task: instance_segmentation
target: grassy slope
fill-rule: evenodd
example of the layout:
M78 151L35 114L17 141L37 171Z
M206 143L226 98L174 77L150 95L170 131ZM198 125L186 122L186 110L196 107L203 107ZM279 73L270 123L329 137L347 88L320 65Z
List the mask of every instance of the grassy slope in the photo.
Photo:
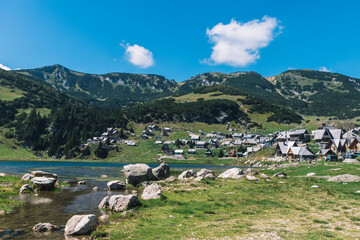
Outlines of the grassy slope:
M19 89L13 89L7 88L3 86L0 86L0 100L7 101L11 101L17 98L19 98L23 96L23 91Z
M327 166L323 165L315 165L309 168L305 165L295 168L285 170L290 176L286 179L273 179L269 182L263 180L259 183L251 182L244 179L238 180L220 180L182 183L178 182L162 184L164 198L160 200L143 201L143 206L136 210L135 215L125 218L116 213L111 217L109 225L100 227L99 232L110 233L111 239L120 239L125 238L138 239L243 239L352 239L360 237L358 229L360 224L359 199L355 191L360 189L360 183L349 183L345 185L340 183L328 183L325 179L313 178L299 178L295 176L313 172L326 175L332 175L344 173L358 173L357 169L360 165L345 165L341 163L333 163ZM334 168L343 168L339 171L329 171ZM310 188L315 184L321 188ZM272 175L275 171L265 171Z

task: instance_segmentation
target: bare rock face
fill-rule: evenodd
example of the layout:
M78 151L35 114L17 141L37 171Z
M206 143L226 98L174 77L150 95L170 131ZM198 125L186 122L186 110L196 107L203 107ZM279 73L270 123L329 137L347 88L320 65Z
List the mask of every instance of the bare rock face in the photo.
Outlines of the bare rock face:
M242 169L238 168L231 168L233 169L229 169L224 172L217 177L222 178L231 178L236 179L241 178L243 177L243 173Z
M193 177L196 177L196 172L192 169L190 170L185 171L178 176L178 179L185 179Z
M31 187L30 185L26 184L24 185L19 189L19 193L21 194L25 191L34 192L34 191Z
M332 177L327 180L329 182L360 182L360 177L355 175L347 174L342 174L344 175L339 175Z
M202 178L206 178L215 179L216 177L216 176L213 171L206 169L201 169L200 171L196 173L196 175L199 179L200 177Z
M46 172L38 170L39 171L32 171L31 175L35 177L42 177L53 178L57 179L58 178L57 174Z
M104 209L109 207L109 202L110 196L105 196L107 197L104 197L102 201L100 203L98 207L100 209Z
M152 169L147 165L145 164L131 164L129 165L125 165L124 168L124 173L126 178L126 182L127 184L131 184L135 186L142 182L147 181L153 181L158 179L153 175Z
M146 200L153 199L157 199L161 198L161 190L160 186L156 183L155 183L148 185L144 190L142 195L142 199Z
M159 167L152 169L152 172L155 177L160 180L168 178L170 175L170 167L165 163L161 163Z
M59 229L59 227L49 223L40 223L36 224L33 228L34 233L35 232L44 233L50 233Z
M32 179L34 177L30 174L26 174L22 176L21 180L24 181L28 181Z
M133 208L141 205L141 203L136 195L114 195L110 197L109 196L105 197L99 205L99 208L108 208L113 211L118 212L124 211L124 210Z
M40 191L45 190L46 192L46 190L50 191L54 189L57 179L53 178L43 177L34 177L32 180L31 178L32 184L33 182Z
M124 190L126 185L126 183L118 180L113 180L115 181L111 181L107 183L108 190Z
M68 220L65 227L65 235L68 236L81 235L85 235L89 234L93 231L95 230L99 223L97 218L94 214L91 214L87 215L75 215Z

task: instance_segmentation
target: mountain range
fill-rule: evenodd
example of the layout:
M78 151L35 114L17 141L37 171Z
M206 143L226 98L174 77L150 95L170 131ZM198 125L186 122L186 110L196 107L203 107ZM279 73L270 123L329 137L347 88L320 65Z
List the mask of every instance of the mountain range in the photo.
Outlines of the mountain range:
M282 107L289 107L301 114L321 116L335 116L341 118L352 118L360 115L360 79L334 73L311 70L290 70L273 77L266 78L255 72L242 72L226 73L212 72L199 74L183 82L178 83L163 76L151 74L114 73L102 74L91 74L74 71L59 65L54 65L34 69L13 71L18 73L32 77L38 81L47 83L59 90L84 102L98 107L113 108L132 105L142 102L147 102L166 97L179 96L191 93L200 88L206 86L223 85L232 87L241 91L241 92Z

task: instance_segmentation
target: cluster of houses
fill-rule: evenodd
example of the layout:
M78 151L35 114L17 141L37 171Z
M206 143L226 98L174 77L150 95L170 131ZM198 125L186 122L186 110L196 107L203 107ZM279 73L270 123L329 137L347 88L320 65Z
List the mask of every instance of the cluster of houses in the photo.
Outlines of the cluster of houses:
M275 153L276 156L294 160L304 160L318 158L325 158L328 160L336 160L342 158L352 158L360 155L360 138L358 134L360 130L359 128L355 128L345 133L340 129L328 126L325 126L321 129L314 130L310 133L304 129L277 133L276 141L277 143ZM318 152L313 152L308 148L309 144L317 146Z

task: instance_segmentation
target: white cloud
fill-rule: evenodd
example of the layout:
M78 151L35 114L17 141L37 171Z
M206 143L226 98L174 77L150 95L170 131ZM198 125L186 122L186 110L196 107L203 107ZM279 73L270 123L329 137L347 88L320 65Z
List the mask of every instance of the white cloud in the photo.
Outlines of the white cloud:
M329 69L324 66L320 67L319 66L319 71L325 72L329 72L332 70L330 69Z
M0 69L2 69L7 71L12 70L10 68L2 64L0 64Z
M151 51L143 47L136 44L132 45L128 44L123 44L122 42L121 46L125 47L125 51L127 58L128 61L134 65L139 67L142 68L147 68L154 65L154 60L153 55Z
M224 64L236 67L243 67L255 62L256 60L260 58L259 50L265 47L279 34L280 34L283 27L279 25L279 21L275 18L265 16L260 20L256 19L245 23L239 22L233 19L227 24L220 23L216 25L211 29L207 29L206 33L210 40L210 41L214 43L213 50L210 58L202 60L201 63L212 64Z

